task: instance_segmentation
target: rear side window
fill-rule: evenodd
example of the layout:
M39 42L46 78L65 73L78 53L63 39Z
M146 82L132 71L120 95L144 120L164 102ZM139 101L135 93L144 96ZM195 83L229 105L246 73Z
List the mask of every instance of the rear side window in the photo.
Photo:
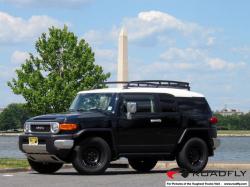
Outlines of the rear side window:
M187 112L197 113L210 114L211 112L210 108L205 98L197 98L193 97L191 98L178 98L178 103L180 111Z
M177 104L175 97L170 95L164 94L159 94L159 100L161 111L162 112L177 112L178 109Z

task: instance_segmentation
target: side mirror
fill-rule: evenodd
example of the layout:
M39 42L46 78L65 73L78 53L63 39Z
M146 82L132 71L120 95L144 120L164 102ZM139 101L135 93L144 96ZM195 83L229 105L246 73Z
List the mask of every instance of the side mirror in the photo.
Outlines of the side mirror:
M126 108L127 106L127 112L132 114L136 113L137 107L135 102L128 102Z
M130 115L136 113L137 109L137 106L135 102L128 102L126 106L127 110L127 118L130 119L133 117Z

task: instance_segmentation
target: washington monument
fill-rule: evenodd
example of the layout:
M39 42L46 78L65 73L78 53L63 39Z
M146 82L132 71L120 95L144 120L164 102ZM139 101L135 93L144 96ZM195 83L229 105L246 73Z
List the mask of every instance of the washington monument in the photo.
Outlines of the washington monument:
M128 39L126 30L123 28L122 28L119 35L118 52L118 64L117 77L117 81L128 81Z

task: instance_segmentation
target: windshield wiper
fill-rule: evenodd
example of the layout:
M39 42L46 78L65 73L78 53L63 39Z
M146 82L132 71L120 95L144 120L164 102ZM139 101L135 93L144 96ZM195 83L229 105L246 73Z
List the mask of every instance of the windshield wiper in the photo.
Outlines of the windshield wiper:
M88 110L81 108L77 109L76 111L80 112L84 112Z
M88 110L90 111L94 111L102 113L106 113L104 110L96 108L92 108Z
M105 113L105 111L101 109L96 108L92 108L87 110L83 108L78 108L80 109L74 110L71 111L83 112L87 112L92 111L96 112Z

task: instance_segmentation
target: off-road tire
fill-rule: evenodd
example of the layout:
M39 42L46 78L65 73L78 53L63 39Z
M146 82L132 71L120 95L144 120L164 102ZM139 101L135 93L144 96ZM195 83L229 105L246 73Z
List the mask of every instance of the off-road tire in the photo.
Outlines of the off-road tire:
M179 167L183 169L187 169L190 172L199 172L203 170L206 166L208 161L208 149L207 145L205 141L199 138L191 138L185 143L181 150L177 155L176 160Z
M92 138L88 138L75 147L75 152L72 164L79 174L100 174L104 173L108 166L109 166L111 158L111 152L109 144L103 139L99 137L90 137Z

